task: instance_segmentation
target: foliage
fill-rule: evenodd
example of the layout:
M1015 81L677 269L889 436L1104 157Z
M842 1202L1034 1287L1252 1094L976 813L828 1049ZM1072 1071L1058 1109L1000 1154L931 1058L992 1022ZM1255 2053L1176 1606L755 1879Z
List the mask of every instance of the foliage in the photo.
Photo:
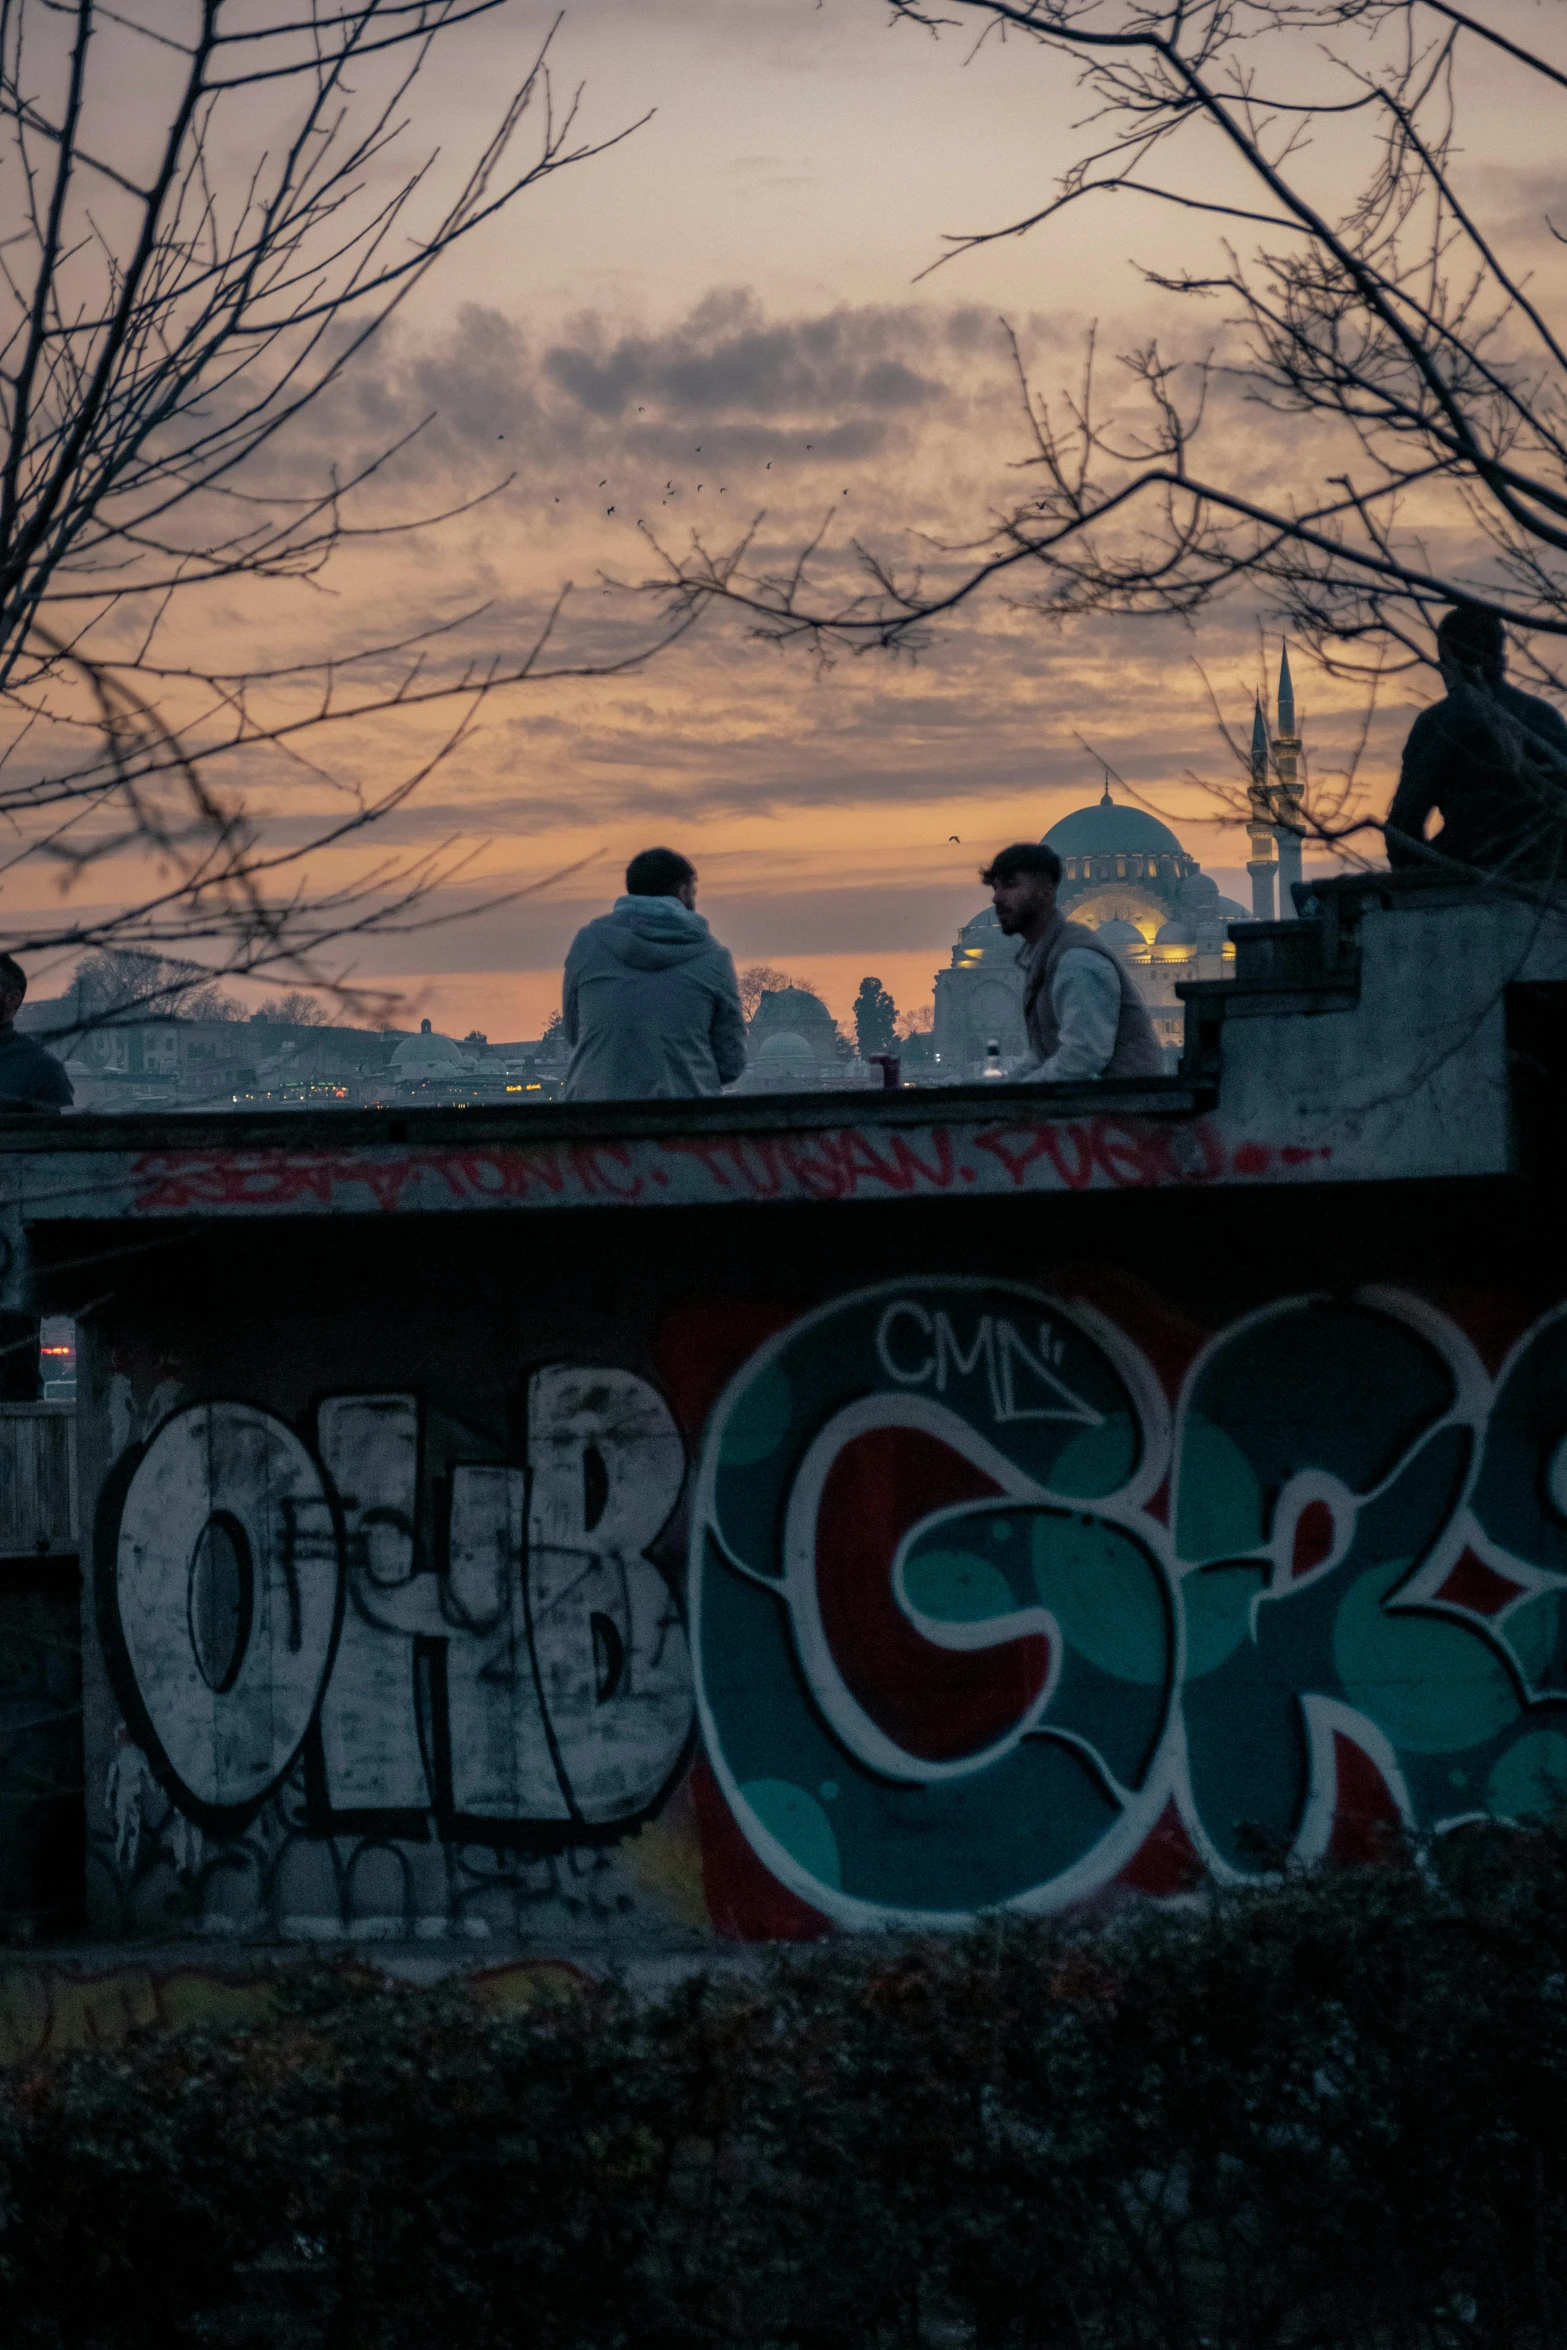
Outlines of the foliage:
M862 979L852 1010L859 1055L865 1061L875 1054L890 1052L894 1045L898 1015L893 998L882 985L879 977L867 976Z
M988 2350L1265 2350L1548 2342L1567 2293L1567 2151L1558 2121L1567 2085L1567 1846L1549 1834L1451 1839L1432 1859L1126 1909L1098 1922L989 1921L965 1940L839 1943L731 1977L696 1978L649 2006L610 1986L499 2015L457 1982L420 1993L348 1970L295 1977L274 2022L242 2034L157 2037L38 2064L0 2095L0 2267L12 2343L84 2350L283 2338L271 2294L286 2280L300 2311L295 2339L380 2350L515 2344L551 2350L704 2350L770 2344L837 2350L941 2340Z

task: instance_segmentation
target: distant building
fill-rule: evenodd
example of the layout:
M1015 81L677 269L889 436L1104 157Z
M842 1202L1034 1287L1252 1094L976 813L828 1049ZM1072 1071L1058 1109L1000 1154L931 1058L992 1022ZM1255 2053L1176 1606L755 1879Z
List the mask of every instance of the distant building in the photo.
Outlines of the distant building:
M64 1060L75 1087L75 1108L86 1111L347 1109L399 1102L441 1107L483 1103L535 1106L561 1092L567 1056L557 1037L492 1045L476 1031L460 1046L424 1021L416 1034L269 1020L188 1019L176 1013L143 1012L112 1016L78 1033L74 1002L67 996L24 1004L19 1025Z
M69 1026L69 998L38 1003L27 1025L43 1045L64 1059L75 1088L77 1108L94 1110L169 1107L225 1106L236 1087L255 1083L259 1055L276 1048L270 1030L258 1034L259 1023L184 1018L169 1014L108 1020L79 1034L57 1034L59 1023Z
M811 990L792 985L763 993L747 1030L748 1065L740 1077L727 1091L740 1094L847 1090L881 1084L881 1072L859 1061L839 1030L825 1001Z
M747 1030L748 1050L754 1063L771 1037L785 1034L803 1043L814 1062L832 1064L845 1058L845 1048L827 1004L813 992L793 985L763 992Z
M1302 879L1305 777L1301 765L1302 743L1286 646L1282 651L1277 690L1277 730L1270 733L1262 696L1255 702L1250 756L1249 833L1252 851L1248 864L1253 896L1252 916L1256 921L1289 920L1298 916L1292 890Z
M1222 896L1167 825L1145 811L1113 802L1107 783L1099 803L1070 812L1042 837L1063 860L1059 906L1072 919L1095 930L1124 955L1171 1063L1181 1047L1184 1015L1174 990L1177 980L1226 976L1233 959L1227 924L1248 918L1246 908ZM1027 1051L1016 942L1003 937L992 908L986 906L965 925L953 949L951 966L936 975L933 1044L941 1075L956 1078L977 1070L993 1040L1005 1057Z

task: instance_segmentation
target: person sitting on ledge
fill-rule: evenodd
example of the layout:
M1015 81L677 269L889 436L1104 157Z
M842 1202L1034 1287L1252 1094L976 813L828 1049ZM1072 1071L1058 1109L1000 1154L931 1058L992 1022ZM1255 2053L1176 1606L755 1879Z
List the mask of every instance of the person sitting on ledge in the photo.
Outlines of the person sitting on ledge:
M57 1111L73 1104L75 1089L61 1062L30 1037L16 1031L15 1020L27 990L27 978L21 966L8 954L0 954L0 1115Z
M1008 1074L1024 1083L1162 1074L1163 1058L1148 1011L1122 958L1088 927L1067 920L1057 907L1056 896L1063 870L1060 858L1044 843L1017 843L1002 850L980 877L990 889L1002 934L1024 939L1018 962L1025 973L1024 1012L1031 1053Z
M745 1027L733 960L694 909L698 874L688 859L667 848L651 848L633 858L626 871L626 892L609 912L580 929L566 957L562 1019L571 1053L564 1094L575 1101L713 1096L743 1073L747 1061Z
M1497 613L1462 603L1444 615L1436 631L1439 668L1446 697L1418 714L1405 742L1399 783L1384 826L1388 864L1395 869L1421 868L1433 878L1456 880L1499 877L1539 882L1567 882L1567 724L1554 706L1507 683L1505 633ZM1434 809L1444 821L1432 841L1425 840L1426 821Z

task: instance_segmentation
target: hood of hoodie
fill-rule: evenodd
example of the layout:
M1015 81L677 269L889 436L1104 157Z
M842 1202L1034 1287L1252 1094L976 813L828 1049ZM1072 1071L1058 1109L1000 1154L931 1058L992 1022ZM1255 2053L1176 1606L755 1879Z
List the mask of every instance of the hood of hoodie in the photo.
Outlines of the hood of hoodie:
M628 968L644 971L660 970L692 960L711 945L711 934L705 918L685 906L679 898L664 896L624 896L617 900L610 914L595 919L587 926L598 943Z

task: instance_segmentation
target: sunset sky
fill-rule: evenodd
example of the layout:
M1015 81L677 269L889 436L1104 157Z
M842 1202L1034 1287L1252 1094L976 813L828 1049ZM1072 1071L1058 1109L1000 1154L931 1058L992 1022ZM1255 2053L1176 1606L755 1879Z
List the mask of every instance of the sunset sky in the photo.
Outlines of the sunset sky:
M896 554L920 531L961 539L1014 496L1026 445L1001 319L1015 326L1042 390L1075 380L1089 324L1112 355L1148 332L1151 306L1134 263L1169 264L1185 230L1129 199L919 278L949 233L997 224L1040 200L1072 152L1078 97L1064 68L1027 48L890 26L878 0L574 0L554 40L557 89L583 84L582 127L602 137L652 109L651 121L608 154L561 174L463 247L312 427L315 452L346 464L431 411L435 419L390 485L408 510L444 504L516 469L513 486L456 524L346 562L327 607L210 610L209 629L275 630L280 645L322 625L369 632L489 605L466 641L501 652L523 640L559 584L575 582L561 643L576 650L626 643L652 616L601 584L649 574L639 521L674 546L697 524L719 544L764 510L763 543L786 550L824 517ZM502 891L533 891L515 902L366 950L354 967L454 1034L535 1035L558 1002L560 961L576 925L610 903L629 853L665 841L699 863L702 909L741 964L764 959L816 984L842 1017L864 972L877 972L905 1010L925 1002L959 925L982 901L975 868L1004 840L1033 836L1101 790L1101 760L1163 814L1228 893L1245 898L1244 834L1220 821L1200 778L1234 782L1201 673L1242 735L1261 661L1256 612L1237 600L1190 632L1170 623L1083 621L1058 634L994 597L965 609L913 663L870 654L823 670L722 620L627 677L521 687L489 702L463 746L396 822L396 846L450 841L473 861L433 909L450 917ZM458 158L480 137L552 16L521 5L455 40L424 86L419 133ZM1526 211L1555 163L1547 130L1511 118L1501 80L1474 93L1475 180L1494 212ZM1356 696L1297 660L1297 689L1319 777L1346 758L1361 721ZM1365 789L1384 805L1404 728L1430 688L1418 677L1395 681L1371 734ZM1238 418L1249 464L1277 496L1304 459L1277 420ZM397 757L384 737L360 757Z

